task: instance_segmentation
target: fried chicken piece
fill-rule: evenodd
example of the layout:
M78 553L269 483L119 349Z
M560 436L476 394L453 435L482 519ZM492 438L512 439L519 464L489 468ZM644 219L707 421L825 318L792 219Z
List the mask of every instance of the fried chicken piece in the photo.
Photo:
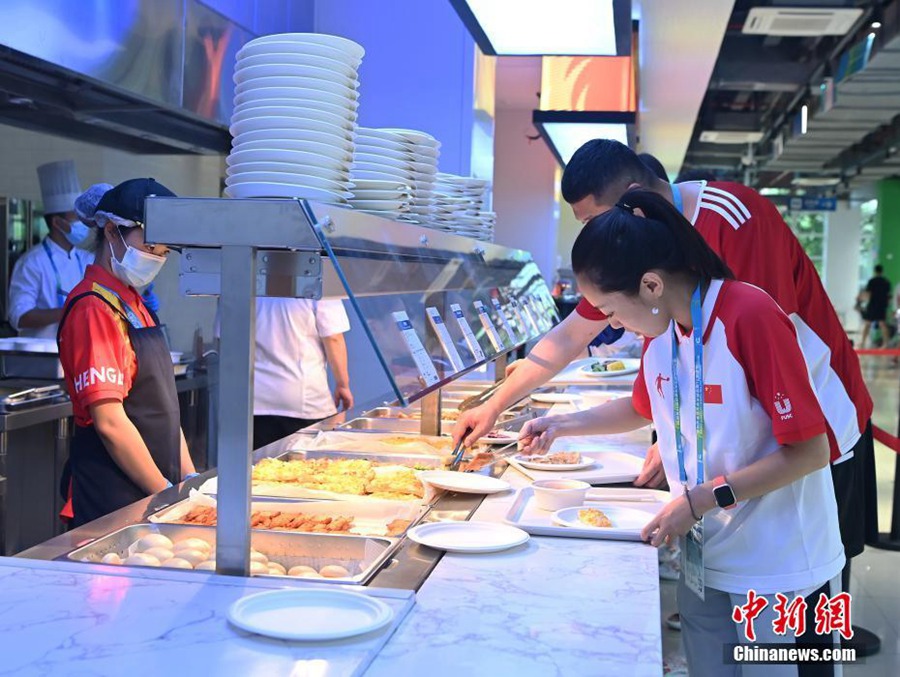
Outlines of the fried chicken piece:
M387 524L387 534L390 536L397 536L402 535L409 527L412 521L403 519L396 519Z

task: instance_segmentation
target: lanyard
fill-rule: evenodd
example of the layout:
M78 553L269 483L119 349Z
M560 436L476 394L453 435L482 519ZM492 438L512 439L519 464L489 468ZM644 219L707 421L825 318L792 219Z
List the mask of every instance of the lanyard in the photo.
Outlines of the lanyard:
M671 186L673 198L673 202L675 207L679 212L683 214L683 198L680 187L676 184L672 182Z
M704 480L704 419L703 404L704 400L703 367L701 286L699 282L691 298L692 333L694 352L694 383L697 460L696 485L702 484ZM681 407L678 377L678 339L677 330L673 323L672 348L672 377L675 436L679 470L679 477L683 487L687 489L687 476L684 458L684 445L681 430Z
M56 292L58 301L61 301L60 306L62 306L65 302L68 292L62 288L60 273L51 252L47 239L43 239L42 244L43 248L50 262L56 281ZM83 278L84 272L83 267L81 270L81 275Z
M99 283L95 283L118 300L128 320L134 329L138 329L147 328L145 324L138 315L121 297L118 293Z

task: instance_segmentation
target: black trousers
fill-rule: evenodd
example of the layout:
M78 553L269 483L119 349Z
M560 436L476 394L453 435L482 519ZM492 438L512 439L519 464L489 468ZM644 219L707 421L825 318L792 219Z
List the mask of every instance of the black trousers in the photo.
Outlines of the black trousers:
M298 431L319 422L324 419L303 419L284 416L266 415L260 415L253 418L253 449L259 449Z

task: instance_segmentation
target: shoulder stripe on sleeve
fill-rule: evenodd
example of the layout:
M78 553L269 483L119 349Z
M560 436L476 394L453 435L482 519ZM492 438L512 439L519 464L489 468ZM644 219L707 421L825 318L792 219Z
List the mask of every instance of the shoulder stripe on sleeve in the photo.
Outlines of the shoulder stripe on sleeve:
M731 212L724 208L712 202L701 201L701 209L708 209L717 213L723 217L735 230L739 229L741 224L737 221Z
M748 220L740 210L735 203L721 196L709 194L704 194L701 201L703 203L713 203L721 206L731 212L738 223L742 225L746 221Z
M736 206L743 215L745 219L751 219L751 213L749 210L737 196L724 190L718 188L707 186L704 192L708 194L708 196L715 195L725 198L730 202Z

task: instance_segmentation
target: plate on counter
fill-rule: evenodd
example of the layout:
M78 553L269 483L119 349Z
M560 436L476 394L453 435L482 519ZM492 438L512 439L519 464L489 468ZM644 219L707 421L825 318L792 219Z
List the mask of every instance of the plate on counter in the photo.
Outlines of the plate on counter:
M621 359L611 358L609 359L596 359L590 364L583 365L579 370L580 373L593 377L602 378L609 378L621 376L632 375L638 373L640 366L640 359L626 358ZM593 365L598 364L613 364L616 363L621 363L624 368L620 369L605 371L593 371Z
M225 192L226 196L233 198L295 198L319 201L325 203L335 203L346 204L346 197L350 193L336 193L331 191L294 184L267 182L250 182L248 183L239 183L226 187Z
M579 399L579 395L567 393L548 392L550 393L532 393L530 396L533 401L541 403L556 404L569 404Z
M541 471L574 471L586 469L594 466L597 460L585 456L581 456L581 461L577 463L549 463L536 461L534 459L543 457L540 455L526 455L520 454L513 457L516 462L525 468ZM549 455L552 456L554 452Z
M654 516L647 512L631 508L602 503L593 503L593 504L562 509L552 514L552 522L561 526L583 529L612 529L620 531L640 532ZM583 520L579 516L582 511L601 512L609 521L611 526L599 526Z
M436 549L461 553L486 553L502 551L518 546L528 541L530 537L528 533L516 527L488 522L467 521L463 522L449 521L422 524L408 531L409 538L419 544Z
M424 471L417 474L419 480L437 488L460 493L483 494L493 494L508 490L511 486L506 482L499 479L478 474L453 471L437 470L433 471Z
M346 157L348 153L352 161L353 140L345 138L343 134L337 135L331 132L320 132L312 130L297 128L266 128L257 130L245 132L234 137L232 145L235 151L239 146L243 147L251 143L264 142L268 144L288 142L293 145L296 141L301 144L315 143L317 147L324 145L340 156ZM276 145L277 148L289 149L288 145Z
M505 445L518 442L518 433L506 431L495 431L480 438L479 442L487 444L498 445Z
M240 629L253 633L284 640L315 641L332 640L356 636L377 630L390 623L394 616L392 608L380 600L358 593L339 590L318 590L284 589L263 592L247 596L232 604L228 611L228 620Z

